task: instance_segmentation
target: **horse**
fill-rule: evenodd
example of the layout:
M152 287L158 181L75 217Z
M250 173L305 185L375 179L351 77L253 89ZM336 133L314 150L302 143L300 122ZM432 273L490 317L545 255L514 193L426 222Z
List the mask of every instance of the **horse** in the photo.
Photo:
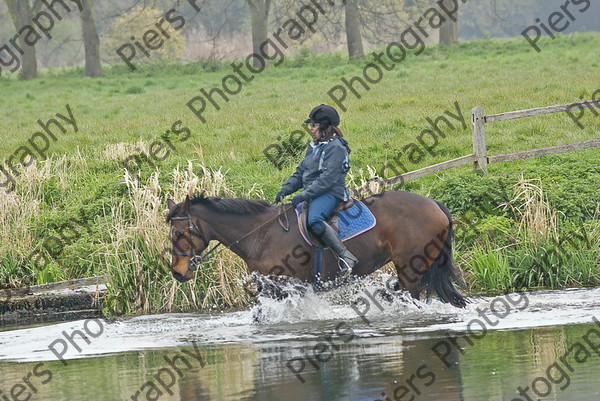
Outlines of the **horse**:
M211 197L202 194L192 198L188 195L183 202L176 204L171 198L167 201L169 211L165 220L171 224L170 238L172 247L170 269L174 278L183 283L193 278L198 267L208 259L218 246L223 245L241 257L246 263L250 273L257 272L263 275L288 276L312 284L316 280L312 265L313 249L303 238L299 230L295 209L289 204L278 207L264 200L257 200ZM345 245L360 261L353 269L353 276L359 278L367 276L390 262L394 263L398 279L394 290L407 291L415 299L419 299L424 290L429 298L434 290L441 301L461 308L466 306L467 301L453 283L463 284L458 269L454 266L452 254L453 222L449 210L441 203L429 198L408 192L392 190L361 199L377 219L377 224L370 230L346 241ZM322 281L329 282L336 280L338 269L337 259L331 252L325 251L323 257ZM217 245L206 251L211 241L218 241ZM289 227L284 227L282 219L287 221Z

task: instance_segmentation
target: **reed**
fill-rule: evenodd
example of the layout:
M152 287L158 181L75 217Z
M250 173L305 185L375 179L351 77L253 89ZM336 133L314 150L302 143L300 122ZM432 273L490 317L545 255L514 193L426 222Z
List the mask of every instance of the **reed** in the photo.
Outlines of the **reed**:
M214 259L199 268L194 279L182 285L173 279L168 268L170 256L169 225L164 222L167 213L166 198L181 200L187 195L203 192L209 196L234 196L233 192L228 188L224 173L220 170L209 169L203 163L199 164L200 173L196 175L194 162L189 161L185 169L178 166L172 172L172 186L163 192L159 182L160 173L156 172L143 184L137 181L125 170L124 180L129 189L128 199L112 208L109 220L116 223L110 231L110 239L105 242L98 256L106 272L109 288L103 309L107 315L138 314L220 308L230 308L247 305L248 297L240 284L248 272L243 261L230 251L219 252Z
M382 183L383 180L374 167L367 165L365 169L359 168L355 174L351 169L348 173L347 183L353 197L362 198L383 192L386 189Z
M0 256L0 286L12 287L27 285L42 284L74 277L69 277L68 273L55 262L51 262L42 267L32 266L31 255L37 252L47 254L46 250L42 249L42 242L38 237L38 220L44 206L56 195L53 191L54 186L60 191L68 191L71 170L74 166L79 169L86 169L86 160L78 150L70 155L52 155L47 159L39 162L35 160L29 165L25 167L17 167L15 178L15 189L0 196Z
M522 178L515 184L513 199L504 206L510 208L516 217L513 223L513 229L517 234L514 242L500 246L485 239L483 243L477 242L470 252L466 252L462 259L470 274L470 284L476 290L506 292L513 290L544 288L561 288L573 286L591 286L600 284L600 213L597 209L592 216L579 226L567 228L561 226L557 213L552 208L544 192L541 179L526 179Z
M515 193L512 200L506 205L513 209L513 214L521 217L518 225L519 231L523 236L531 241L536 245L545 240L558 240L558 220L556 212L553 211L544 192L541 178L525 179L522 174L515 186Z

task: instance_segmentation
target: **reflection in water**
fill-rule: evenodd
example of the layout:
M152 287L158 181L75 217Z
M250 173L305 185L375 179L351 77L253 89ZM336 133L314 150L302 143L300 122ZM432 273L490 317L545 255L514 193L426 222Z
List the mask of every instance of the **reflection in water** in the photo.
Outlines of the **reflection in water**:
M266 401L293 400L320 400L324 401L343 400L410 399L410 394L423 396L436 395L436 399L444 401L463 400L459 365L455 364L448 369L431 350L437 339L415 340L404 343L396 337L393 342L376 339L360 339L342 346L328 362L312 365L309 361L302 372L289 370L287 361L304 351L315 346L318 342L300 343L291 343L289 347L262 347L253 353L246 349L234 347L228 351L238 352L238 360L217 361L206 369L184 377L180 382L180 401L190 401L200 399L262 400ZM206 390L201 384L212 381L211 390ZM450 361L458 362L457 354L448 357ZM246 363L252 360L252 366Z
M0 337L0 358L13 360L20 356L10 352L8 348L30 353L21 357L29 362L1 361L0 401L43 401L91 399L101 401L126 400L168 400L191 401L203 400L320 401L417 401L426 400L447 401L548 400L600 400L598 381L600 370L600 323L557 324L530 328L532 320L544 320L538 309L516 313L502 322L505 326L474 335L467 334L466 323L475 315L429 314L420 309L415 315L383 316L366 326L361 319L344 320L353 330L338 330L341 320L304 321L257 326L228 323L246 315L232 314L215 319L206 316L166 315L121 321L107 325L107 336L96 340L97 350L115 350L118 341L136 338L173 339L185 345L116 353L97 353L94 357L67 360L67 366L55 360L46 348L50 337L63 330L64 326L49 326L38 331L16 330ZM581 313L578 319L589 322L592 316L600 314L585 295L583 306L575 305ZM550 319L565 319L564 304L551 310ZM17 347L37 342L35 348ZM531 297L532 303L540 304L539 298ZM192 326L193 330L185 332L180 328ZM102 340L112 346L103 348Z
M447 339L441 333L369 338L359 338L342 346L328 362L305 369L302 373L303 383L286 365L288 360L316 345L319 341L296 341L285 344L234 344L198 346L205 366L192 365L192 358L188 357L191 368L181 359L174 361L180 372L170 368L165 358L170 360L186 351L193 354L194 347L135 352L85 359L71 360L66 367L58 362L45 362L39 371L46 369L52 372L52 381L44 385L32 375L29 380L38 392L27 391L23 378L40 363L0 363L3 377L0 396L9 394L16 384L16 392L23 390L21 399L25 399L30 392L37 400L73 400L85 397L96 400L176 400L185 401L208 400L257 400L270 401L289 400L312 401L353 400L369 401L424 400L454 401L459 400L506 400L519 399L518 388L530 386L537 377L545 376L547 368L558 360L591 329L593 325L572 326L497 332L491 332L471 348L453 349L447 358L451 366L447 366L432 350L439 341ZM574 362L574 354L568 357L575 372L564 371L570 376L562 380L552 371L557 383L552 385L552 392L543 400L598 399L597 377L600 372L597 355L588 347L589 358L583 363ZM544 393L543 382L537 382L537 389ZM174 373L174 384L165 369ZM591 339L600 344L600 335ZM530 390L529 395L534 399L535 394Z

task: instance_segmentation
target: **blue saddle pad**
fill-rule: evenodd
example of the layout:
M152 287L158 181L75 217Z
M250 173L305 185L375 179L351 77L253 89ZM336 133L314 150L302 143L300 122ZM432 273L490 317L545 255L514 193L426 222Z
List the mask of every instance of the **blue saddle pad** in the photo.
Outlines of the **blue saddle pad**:
M363 202L353 198L353 205L348 209L338 212L338 225L339 231L338 236L340 240L344 241L357 236L371 229L376 225L376 218ZM296 209L297 215L300 217L302 210L301 204L299 204Z

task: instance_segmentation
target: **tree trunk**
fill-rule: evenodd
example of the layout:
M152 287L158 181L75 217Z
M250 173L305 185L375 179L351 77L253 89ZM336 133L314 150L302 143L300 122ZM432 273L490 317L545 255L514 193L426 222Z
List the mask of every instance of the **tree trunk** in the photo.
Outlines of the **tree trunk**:
M440 28L439 35L439 43L445 45L449 45L456 44L458 40L458 15L458 11L455 17L457 21L454 21L446 16L446 20ZM452 0L443 0L443 3L446 8L450 10L453 9L453 4Z
M252 34L253 53L260 55L260 45L266 41L268 37L268 18L271 4L271 0L245 0L249 8L251 20ZM253 60L253 64L254 68L259 69L263 67L263 64L255 57ZM264 61L266 67L267 61L265 58Z
M81 22L85 53L86 76L91 77L102 77L102 72L100 58L99 38L94 19L93 4L93 0L82 0L82 5Z
M32 9L29 0L7 0L7 5L17 32L21 30L22 27L32 24ZM22 79L27 80L32 79L37 77L37 62L35 46L30 46L26 44L23 35L19 35L18 42L19 46L22 50L21 56Z
M348 51L350 60L363 59L365 58L360 27L360 23L358 6L356 0L345 0L345 25Z

